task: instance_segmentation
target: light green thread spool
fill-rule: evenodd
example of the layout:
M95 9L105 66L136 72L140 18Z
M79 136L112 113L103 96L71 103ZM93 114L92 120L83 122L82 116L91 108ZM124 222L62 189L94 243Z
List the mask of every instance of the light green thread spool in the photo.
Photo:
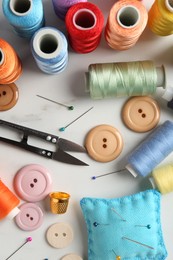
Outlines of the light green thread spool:
M90 94L91 98L96 99L101 99L113 97L134 96L152 95L157 91L157 87L161 87L165 88L166 81L165 70L163 65L160 67L156 67L152 61L135 61L133 62L106 63L104 64L90 64L88 68L88 72L86 74L86 87Z

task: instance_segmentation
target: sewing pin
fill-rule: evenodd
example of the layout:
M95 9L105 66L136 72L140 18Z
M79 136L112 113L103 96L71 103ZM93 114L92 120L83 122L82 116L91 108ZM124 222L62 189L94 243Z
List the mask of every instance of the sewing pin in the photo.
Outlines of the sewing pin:
M116 173L120 172L125 170L126 169L122 169L108 173L97 176L92 176L91 179L94 180L98 178L102 177Z
M125 223L127 221L113 208L110 209L115 212Z
M76 121L88 112L92 109L94 108L92 107L86 111L74 120L68 124L64 127L62 127L58 130L62 132L63 130L64 132L66 128Z
M102 224L95 222L94 221L93 226L96 227L100 225L110 225L108 224Z
M122 239L125 239L138 244L140 245L148 248L154 250L154 248L150 246L137 241L131 239L126 237L122 237Z
M117 255L113 249L112 250L116 257L116 260L121 260L121 257Z
M147 224L149 225L134 225L137 227L146 227L147 229L151 229L151 225Z
M18 251L27 243L32 241L32 237L28 237L24 243L18 248L16 248L18 249L14 251L9 257L4 260L7 260L9 259Z
M65 107L69 109L67 110L74 110L74 106L69 106L61 103L47 98L39 95L36 95L39 97L43 99L47 100L51 102Z

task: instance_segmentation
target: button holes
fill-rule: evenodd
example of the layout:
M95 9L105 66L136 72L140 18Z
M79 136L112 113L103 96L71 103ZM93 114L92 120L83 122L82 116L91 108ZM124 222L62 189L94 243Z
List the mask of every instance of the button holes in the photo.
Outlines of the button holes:
M107 142L107 139L105 138L103 138L103 142Z
M6 91L3 91L2 94L5 95L6 95Z
M26 214L26 217L29 217L29 214Z
M30 187L33 188L34 186L33 182L32 184L31 182Z
M105 144L103 144L103 148L107 148L107 145Z
M30 217L30 220L33 221L33 217Z
M35 184L36 183L37 183L38 180L36 178L33 180Z
M141 113L142 113L142 109L138 109L138 112Z
M55 236L58 237L58 233L55 233Z
M142 117L145 118L146 116L146 114L142 114Z
M63 233L63 235L65 238L67 234L65 233Z

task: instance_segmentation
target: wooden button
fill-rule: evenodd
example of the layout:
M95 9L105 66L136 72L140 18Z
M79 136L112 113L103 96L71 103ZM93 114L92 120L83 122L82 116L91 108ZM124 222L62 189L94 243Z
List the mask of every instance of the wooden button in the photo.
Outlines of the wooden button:
M14 106L17 102L19 94L18 95L18 90L17 86L13 83L12 84L2 85L0 85L0 111L3 111L8 110Z
M122 117L124 122L127 127L136 132L146 132L152 129L158 124L160 117L160 109L156 101L150 97L146 96L141 96L143 97L135 97L131 98L127 101L123 107L122 112Z
M122 150L123 146L123 140L121 135L117 129L109 125L99 125L90 130L88 134L87 135L85 142L85 146L89 155L95 160L101 162L108 162L113 160L117 157L118 157Z

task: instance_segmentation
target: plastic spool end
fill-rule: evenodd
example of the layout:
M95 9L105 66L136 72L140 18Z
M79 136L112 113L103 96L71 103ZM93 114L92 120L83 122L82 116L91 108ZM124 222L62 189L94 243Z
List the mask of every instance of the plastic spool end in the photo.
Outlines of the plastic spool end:
M168 101L171 101L173 98L173 87L170 87L166 88L166 89L162 97L164 99Z
M150 177L149 180L151 184L153 189L156 189L156 184L153 177Z
M0 51L0 65L2 65L4 61L4 54L1 48Z
M132 28L136 26L140 20L140 14L139 10L135 7L131 5L128 5L123 7L118 11L117 16L117 21L120 26L127 29L128 28Z
M157 87L161 87L166 88L166 74L164 65L160 66L162 67L156 67L157 77Z
M167 9L172 13L173 13L173 0L165 0L165 4Z
M85 72L85 78L84 76L85 84L85 92L89 93L90 92L89 81L89 72Z
M31 0L10 0L10 1L9 5L12 12L13 13L18 16L23 16L25 15L31 10L31 6L32 4Z
M130 164L128 164L128 166L127 164L125 168L133 175L134 178L135 176L135 179L138 175L135 170L134 170Z
M74 15L73 18L73 24L77 29L82 30L89 30L95 27L97 20L96 16L91 10L83 8L83 9L78 10Z
M17 216L18 213L19 215L20 209L16 207L7 215L8 219L10 219L10 220Z

